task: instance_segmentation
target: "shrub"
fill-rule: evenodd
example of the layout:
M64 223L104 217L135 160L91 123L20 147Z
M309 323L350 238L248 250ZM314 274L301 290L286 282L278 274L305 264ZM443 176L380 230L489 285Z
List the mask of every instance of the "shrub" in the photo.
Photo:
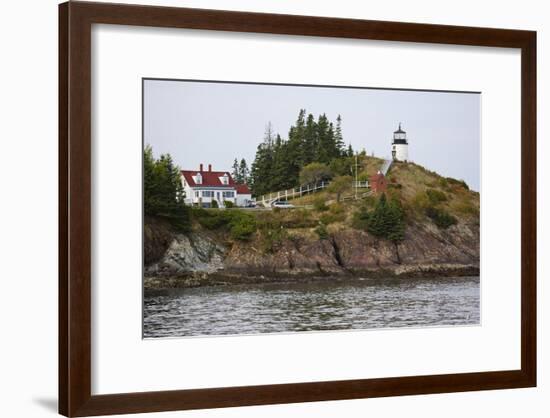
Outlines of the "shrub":
M194 214L202 227L211 230L219 230L228 231L233 239L242 240L247 240L257 229L255 218L250 214L239 210L231 211L207 211L203 209L194 210Z
M368 173L365 171L363 172L362 172L357 176L357 180L360 181L369 181L370 177Z
M286 230L282 226L276 227L267 227L263 226L261 233L261 250L265 253L272 253L276 252L283 242L287 235Z
M341 222L345 220L345 214L343 213L326 213L320 216L320 220L322 223L326 225L337 222Z
M321 240L324 240L329 238L329 234L326 227L323 223L320 223L314 230L315 232Z
M248 215L246 216L240 216L233 219L230 223L230 234L233 239L247 241L245 240L249 240L252 235L256 230L256 224L255 220L252 216Z
M194 212L200 225L207 229L211 230L215 230L223 228L227 225L229 221L226 217L224 212L209 212L203 209L199 210L194 211Z
M343 205L338 203L334 203L336 204L332 204L329 209L331 213L336 214L341 214L345 212L345 209Z
M466 215L479 216L479 208L475 205L468 202L462 202L456 205L456 210L457 210L461 213Z
M315 210L321 212L326 211L329 209L325 202L325 199L321 198L316 198L313 202L313 206Z
M426 215L441 229L446 229L451 226L457 224L457 219L444 210L439 208L433 207L427 207L425 211Z
M224 206L227 208L233 208L235 206L233 202L231 201L226 201L228 200L224 201Z
M437 205L437 204L447 200L447 197L445 193L435 189L427 189L426 192L427 197L428 195L429 202L433 205Z
M211 205L212 208L219 208L219 204L218 204L217 200L212 200Z

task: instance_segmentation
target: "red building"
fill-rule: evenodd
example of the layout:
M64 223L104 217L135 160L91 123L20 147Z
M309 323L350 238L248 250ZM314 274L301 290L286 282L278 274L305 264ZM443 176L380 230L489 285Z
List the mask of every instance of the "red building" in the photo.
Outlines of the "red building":
M387 180L385 176L379 171L378 173L370 177L370 180L369 180L371 188L375 193L381 193L386 191L387 189Z

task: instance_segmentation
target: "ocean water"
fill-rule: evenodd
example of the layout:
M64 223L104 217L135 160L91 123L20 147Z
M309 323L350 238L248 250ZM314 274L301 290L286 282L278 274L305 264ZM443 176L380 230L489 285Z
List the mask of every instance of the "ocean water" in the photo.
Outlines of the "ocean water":
M341 280L327 278L298 283L294 282L208 287L185 289L147 290L144 296L143 338L148 338L273 333L406 327L418 327L471 325L480 324L480 296L479 277L446 278L358 279Z

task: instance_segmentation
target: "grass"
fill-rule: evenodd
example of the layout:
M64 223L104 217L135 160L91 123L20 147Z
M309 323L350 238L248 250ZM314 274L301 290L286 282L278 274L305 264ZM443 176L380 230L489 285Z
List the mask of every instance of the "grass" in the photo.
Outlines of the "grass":
M336 195L325 190L292 200L293 205L300 206L294 209L276 209L269 211L250 211L237 209L219 210L192 209L192 219L206 229L224 232L228 238L237 241L246 241L258 238L262 249L267 252L275 251L284 239L294 236L309 236L324 239L334 231L350 228L365 229L366 218L361 215L372 211L379 196L372 195L358 201L348 200L336 203ZM464 221L479 222L479 194L468 189L467 185L462 181L443 177L414 163L394 162L388 174L389 186L386 193L389 200L394 198L399 201L408 219L418 222L432 222L444 229L453 224ZM360 173L364 179L377 172L384 160L365 156Z

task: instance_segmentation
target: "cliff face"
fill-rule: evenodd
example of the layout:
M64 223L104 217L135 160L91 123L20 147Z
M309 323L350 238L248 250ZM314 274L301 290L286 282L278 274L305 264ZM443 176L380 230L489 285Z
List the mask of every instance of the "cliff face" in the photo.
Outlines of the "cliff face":
M152 261L145 266L146 286L155 287L190 286L204 284L212 284L229 281L238 283L295 277L363 275L369 276L384 275L401 275L422 276L466 274L478 275L479 263L479 227L474 224L459 223L445 230L438 229L435 225L414 223L407 226L404 241L398 245L385 240L377 239L362 231L350 229L345 229L332 233L324 240L311 233L295 234L282 240L274 250L265 252L258 237L248 242L229 242L221 235L199 229L186 234L172 233L169 244L161 256L158 251L149 251L159 247L155 240L166 242L165 234L150 234L145 236L145 259ZM164 225L161 230L165 231L169 228Z

